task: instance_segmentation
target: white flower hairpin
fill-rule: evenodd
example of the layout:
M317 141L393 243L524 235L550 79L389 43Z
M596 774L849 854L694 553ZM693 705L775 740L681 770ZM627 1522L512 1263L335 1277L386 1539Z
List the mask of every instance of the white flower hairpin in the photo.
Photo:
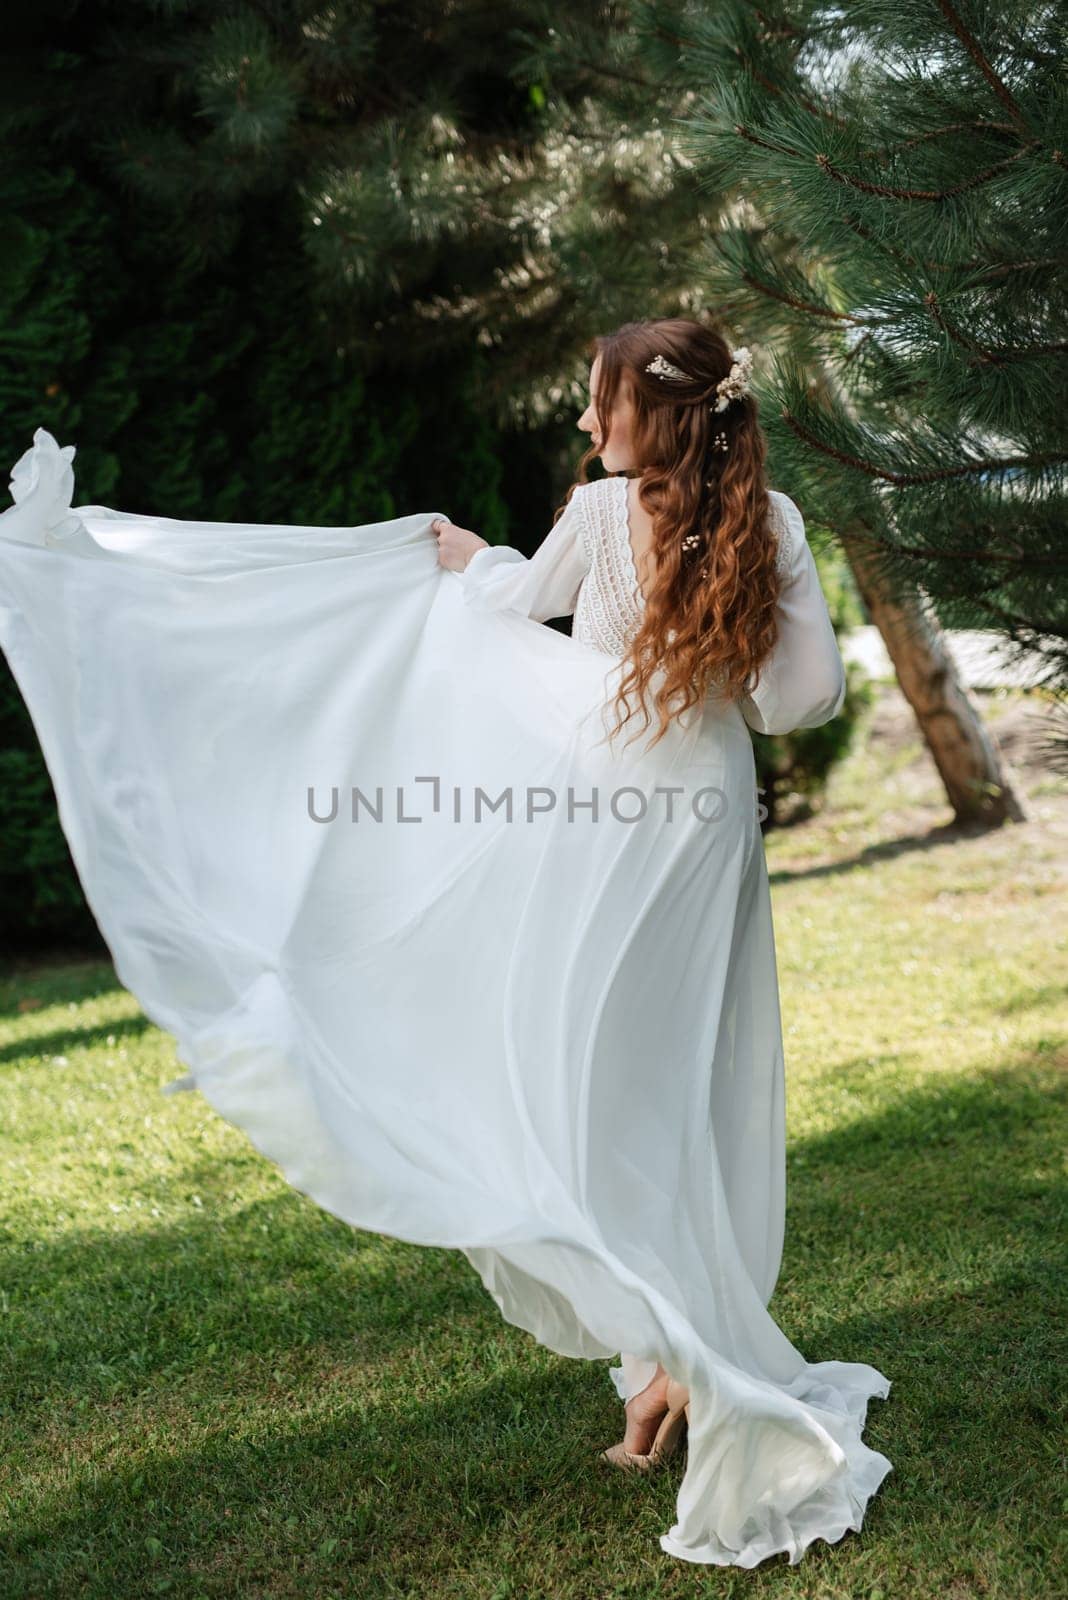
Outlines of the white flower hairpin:
M645 370L659 377L675 381L694 381L691 376L669 362L659 353L652 362L647 363Z
M712 409L717 412L725 409L732 399L739 398L748 392L748 384L752 369L752 356L748 347L742 347L732 351L732 366L727 376L717 384L716 391L719 398Z
M732 352L732 365L727 376L716 384L717 401L708 408L714 413L724 410L732 399L739 398L748 392L752 365L752 356L749 347L740 347ZM659 354L647 364L644 369L664 380L688 382L698 381Z

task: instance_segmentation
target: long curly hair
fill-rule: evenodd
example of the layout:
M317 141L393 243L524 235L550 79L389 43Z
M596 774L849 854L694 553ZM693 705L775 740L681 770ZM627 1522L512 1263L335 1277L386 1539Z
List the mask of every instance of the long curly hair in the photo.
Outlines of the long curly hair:
M639 626L631 638L613 707L617 718L613 739L636 713L629 696L636 693L645 717L640 733L651 725L647 693L654 678L659 679L651 702L659 724L650 748L664 736L672 720L713 692L732 700L756 685L760 667L778 642L777 607L781 585L776 568L776 542L765 475L766 440L752 393L736 397L718 412L716 386L732 369L732 347L715 328L681 317L630 322L592 340L588 354L601 356L596 409L601 441L608 439L611 411L623 384L628 385L634 408L633 450L640 500L653 517L651 573ZM667 380L644 369L658 354L690 376L693 381ZM592 445L579 462L577 483L587 483L586 468L598 453ZM725 432L727 449L714 447L714 435Z

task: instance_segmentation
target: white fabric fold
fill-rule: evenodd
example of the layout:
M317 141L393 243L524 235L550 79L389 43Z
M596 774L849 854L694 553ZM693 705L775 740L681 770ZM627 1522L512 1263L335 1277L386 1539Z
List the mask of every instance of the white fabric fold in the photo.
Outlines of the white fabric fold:
M779 633L776 646L757 674L757 682L739 704L746 722L755 731L765 734L783 734L823 725L841 711L847 688L845 671L814 558L807 541L804 519L794 500L780 491L772 491L770 497L779 527L782 544L782 585L777 611Z

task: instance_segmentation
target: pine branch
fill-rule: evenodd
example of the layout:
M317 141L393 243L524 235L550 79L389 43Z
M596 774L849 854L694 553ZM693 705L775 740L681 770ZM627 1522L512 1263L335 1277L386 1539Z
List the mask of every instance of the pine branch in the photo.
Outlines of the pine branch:
M897 200L935 202L944 202L957 197L971 190L989 183L1038 146L1038 141L1032 141L1010 156L948 188L928 189L905 188L871 182L846 173L837 168L825 154L816 156L817 164L833 179L844 186L863 193Z
M972 32L965 24L957 8L947 0L937 0L938 5L956 35L961 41L998 97L1008 110L1014 121L1022 130L1028 126L1023 112L1002 79L995 71Z
M910 138L876 149L865 151L865 155L873 160L889 160L892 155L921 148L938 139L980 132L1004 133L1015 137L1018 130L1015 124L1008 124L983 118L951 122L935 129L925 130Z
M1013 553L992 546L970 548L953 545L952 552L940 547L894 541L892 549L904 561L973 561L985 567L1004 565L1026 567L1036 566L1068 574L1068 556L1046 556L1025 551ZM884 549L888 541L874 535L852 532L850 536L856 543Z
M1068 340L1032 345L1028 347L1005 347L993 349L967 337L942 310L937 293L931 290L924 297L924 304L929 308L933 320L951 339L957 345L978 357L979 363L1002 364L1012 361L1033 359L1042 356L1065 353L1068 349Z
M783 407L779 414L796 436L822 455L869 477L901 487L946 481L979 473L1016 471L1024 467L1036 469L1068 462L1068 451L1053 452L1000 458L990 457L966 461L943 467L910 472L897 472L887 467L850 453L821 438L803 424L797 416Z

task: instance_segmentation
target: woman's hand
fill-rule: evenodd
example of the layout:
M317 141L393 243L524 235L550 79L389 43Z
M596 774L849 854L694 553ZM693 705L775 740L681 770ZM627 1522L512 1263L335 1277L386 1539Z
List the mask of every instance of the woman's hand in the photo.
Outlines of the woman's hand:
M487 546L488 542L476 534L443 518L437 518L431 525L431 530L438 538L440 564L450 570L462 571L476 551Z

